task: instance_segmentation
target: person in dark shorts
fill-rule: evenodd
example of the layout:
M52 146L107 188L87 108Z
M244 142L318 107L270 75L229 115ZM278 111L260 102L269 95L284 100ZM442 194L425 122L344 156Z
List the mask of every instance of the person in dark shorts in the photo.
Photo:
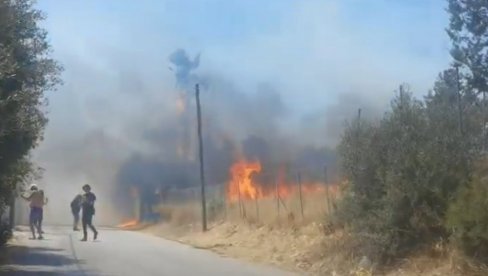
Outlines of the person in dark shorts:
M72 214L74 219L73 224L73 231L79 231L78 224L79 226L80 215L81 207L83 198L81 194L78 194L72 201L70 205Z
M29 221L30 227L32 234L32 238L36 240L36 234L35 236L36 229L38 234L37 239L43 239L41 228L41 222L43 214L44 199L44 195L38 189L37 184L32 184L30 187L30 195L28 196L21 194L21 197L30 202L30 210Z
M95 209L94 204L96 200L95 194L91 192L91 187L86 183L83 187L83 191L85 192L82 197L82 219L83 235L83 239L80 241L87 241L87 226L93 231L94 235L94 240L96 240L98 236L98 232L92 223L93 216L95 215Z

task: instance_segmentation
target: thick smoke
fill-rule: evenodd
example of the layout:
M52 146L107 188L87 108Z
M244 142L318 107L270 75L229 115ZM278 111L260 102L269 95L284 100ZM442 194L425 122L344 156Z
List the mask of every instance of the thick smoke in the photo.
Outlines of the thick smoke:
M179 88L184 90L185 110L174 121L165 127L147 128L142 137L156 149L165 149L165 154L156 156L136 153L121 166L117 182L123 187L122 192L127 191L129 186L134 186L148 194L152 191L179 188L194 187L198 185L198 165L196 157L195 109L192 89L197 82L202 84L202 98L206 179L209 185L221 185L228 181L230 165L238 159L259 160L263 166L262 183L272 183L280 168L286 167L311 171L314 178L321 177L325 164L335 164L335 154L328 149L301 145L300 139L295 140L282 132L283 124L289 117L288 111L278 92L272 85L265 83L259 84L252 93L241 91L230 81L221 76L191 73L199 66L199 55L192 62L185 50L179 49L168 57L175 70L175 75ZM185 141L186 133L192 133L192 146L189 158L179 155L177 150Z
M409 12L429 13L428 22L416 22L429 28L412 28L411 24L382 24L392 16L391 11L403 11L394 5L375 16L373 24L380 31L370 32L369 17L358 18L356 6L337 1L274 1L256 13L256 5L219 5L232 17L250 15L257 20L229 28L227 17L215 17L215 9L209 8L206 1L194 1L197 8L188 10L185 4L169 4L154 0L154 5L132 5L130 9L105 9L121 3L112 0L108 5L86 5L85 1L39 1L40 7L48 13L46 24L56 57L64 66L64 86L50 96L49 119L45 139L33 155L38 164L45 168L44 178L40 183L51 199L46 211L46 221L70 222L69 202L85 182L92 184L99 198L97 221L111 221L118 219L110 209L120 210L112 202L124 202L130 185L157 186L163 184L177 187L197 184L197 180L194 86L195 82L201 83L206 170L209 186L224 181L228 173L228 164L240 157L262 159L264 170L270 172L281 166L288 166L290 171L301 169L321 175L325 165L332 162L333 148L340 139L344 121L355 116L358 108L362 108L363 117L374 116L383 110L395 86L403 81L410 82L419 93L428 89L438 72L447 66L443 44L443 16L422 6ZM197 51L176 50L180 45L188 45L206 51L200 57ZM185 171L185 177L162 174L168 168L176 172ZM197 20L182 20L182 12ZM267 11L278 11L271 21Z
M136 68L129 67L127 62L117 60L118 72L109 76L100 76L97 71L80 64L73 64L67 78L67 83L75 83L64 88L76 95L86 87L74 86L78 83L98 83L97 89L89 96L78 98L65 97L78 103L78 110L72 110L62 115L83 114L81 118L73 117L69 124L54 123L59 129L49 136L36 156L42 156L40 164L46 169L46 177L42 183L49 195L63 194L62 198L50 204L47 211L54 213L64 210L59 216L47 216L48 220L65 223L70 221L69 202L84 183L91 183L99 195L99 219L111 225L132 213L131 187L136 187L149 203L155 192L194 187L199 184L194 87L197 82L201 84L201 97L203 116L204 146L206 179L209 186L222 185L228 181L230 165L238 159L259 160L263 165L262 183L272 183L281 169L288 168L288 177L292 180L299 169L313 180L322 180L324 165L334 169L335 155L328 137L332 132L340 134L340 125L349 115L349 109L333 108L335 113L316 113L296 127L289 122L293 116L274 85L264 82L257 84L253 90L242 89L224 74L210 73L200 69L200 55L193 58L184 50L179 49L168 57L174 77L163 81L155 77L141 75ZM104 91L117 91L107 95ZM332 125L331 133L325 130ZM168 84L176 82L176 88Z
M171 70L174 70L176 79L177 80L177 84L180 89L187 90L192 89L188 86L193 83L193 84L197 82L197 76L191 72L197 69L200 63L200 54L197 54L192 61L187 53L184 49L178 49L169 56L169 60L172 64Z

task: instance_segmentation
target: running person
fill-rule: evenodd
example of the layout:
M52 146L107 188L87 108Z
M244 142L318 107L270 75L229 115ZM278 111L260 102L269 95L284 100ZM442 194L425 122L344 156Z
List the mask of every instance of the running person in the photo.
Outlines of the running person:
M35 233L37 229L38 239L43 239L43 238L40 226L41 226L40 222L42 217L42 210L44 203L44 197L42 193L40 193L36 184L32 184L30 187L30 195L28 196L21 194L21 197L30 202L30 208L29 223L32 234L32 239L36 239Z
M96 240L98 235L98 232L94 226L93 227L92 221L95 211L94 204L96 200L96 198L95 194L91 192L91 188L90 185L86 184L83 187L83 191L86 193L83 195L82 204L82 219L83 235L83 239L80 241L87 241L87 227L88 227L93 231L94 235L94 240Z

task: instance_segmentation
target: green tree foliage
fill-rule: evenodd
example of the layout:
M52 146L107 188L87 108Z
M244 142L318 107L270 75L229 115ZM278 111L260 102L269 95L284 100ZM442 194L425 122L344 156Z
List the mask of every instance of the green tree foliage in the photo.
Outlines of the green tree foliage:
M485 94L488 90L488 2L483 0L449 0L450 24L447 31L453 43L452 55L454 59L453 67L441 73L432 90L422 101L414 99L408 91L402 90L392 102L391 109L379 122L354 121L347 126L339 147L342 171L349 180L349 185L336 217L354 232L364 245L365 254L382 261L402 254L420 244L432 241L440 237L451 237L466 253L488 261L488 218L486 214L488 187L487 177L486 138L487 107Z
M430 174L425 153L427 149L428 133L428 123L423 103L413 98L411 94L402 87L399 94L391 103L391 109L379 123L357 122L348 125L339 148L342 164L342 171L350 181L349 190L339 209L339 215L364 242L366 254L373 258L384 260L397 254L421 235L428 232L434 224L428 223L433 220L438 221L430 200L433 195L428 182Z
M453 46L451 54L457 64L461 64L466 73L466 79L470 88L477 93L484 92L488 92L488 54L487 50L488 44L488 2L485 0L448 0L448 10L450 14L450 23L447 31L452 41Z
M476 163L476 168L471 181L469 185L463 186L460 190L458 195L450 206L447 221L447 226L453 228L453 240L469 255L477 258L485 262L488 262L488 169L488 159L484 158Z
M0 0L0 207L10 199L15 184L29 176L34 168L27 158L30 150L36 147L42 138L43 129L47 121L43 108L47 103L44 93L55 88L60 82L59 76L61 69L57 62L50 57L51 50L46 38L47 32L38 25L45 18L42 12L34 8L34 1L24 0Z
M452 198L456 196L459 187L469 182L472 171L472 164L480 155L480 140L482 129L480 123L480 108L470 108L476 105L478 98L465 93L458 93L458 86L456 70L450 68L440 75L433 90L425 97L424 101L416 100L407 89L401 88L398 94L391 103L391 110L378 122L362 122L356 121L348 125L338 148L342 164L342 171L349 180L350 185L337 214L339 219L351 228L364 243L365 255L384 261L406 252L419 244L431 241L439 237L449 237L449 229L445 227L446 215ZM459 107L463 112L460 118Z
M478 158L481 152L481 140L482 134L481 119L481 110L477 107L479 100L476 96L462 91L463 87L458 86L457 74L455 69L448 69L439 75L438 79L433 89L425 98L426 115L429 123L429 139L427 143L429 162L433 174L430 180L435 185L438 207L442 210L441 214L443 217L449 200L460 185L468 181L473 161Z
M487 198L486 166L487 134L486 127L488 120L488 110L486 94L488 87L488 2L483 0L449 0L450 25L447 30L453 44L452 53L455 63L460 65L462 76L461 81L467 84L464 90L465 106L463 112L466 132L460 141L464 144L468 170L471 176L462 187L452 202L447 215L448 227L454 233L453 238L457 243L468 255L475 256L488 262L488 250L486 250L488 243L487 235L488 216L486 216ZM477 97L480 93L482 97Z

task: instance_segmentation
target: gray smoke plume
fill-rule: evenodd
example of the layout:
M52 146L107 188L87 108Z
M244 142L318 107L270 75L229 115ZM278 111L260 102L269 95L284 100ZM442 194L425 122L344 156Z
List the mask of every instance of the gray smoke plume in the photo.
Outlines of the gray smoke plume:
M194 83L201 83L206 169L209 186L226 179L229 164L240 154L250 159L260 157L267 172L288 163L291 170L303 167L320 175L326 163L332 162L333 148L340 139L345 120L356 116L358 107L363 109L363 117L381 113L397 84L403 81L410 82L420 94L429 88L438 72L447 65L442 48L442 26L433 26L411 33L411 24L377 24L381 31L372 32L363 26L364 20L343 20L341 0L329 1L273 1L264 11L281 11L269 21L268 12L261 12L254 25L240 24L237 29L218 25L228 20L224 16L207 24L182 20L181 11L190 12L184 5L133 5L129 10L121 8L107 10L99 5L86 5L85 1L39 1L49 15L45 24L53 45L54 54L66 68L62 76L65 84L58 92L50 94L49 119L45 139L34 155L35 161L45 169L44 178L39 184L46 189L50 202L46 209L46 223L53 219L60 223L70 222L69 202L85 183L91 183L98 196L97 221L115 221L118 209L112 202L123 202L129 185L157 186L162 184L187 186L194 185L196 160ZM215 14L205 1L194 1L200 3L195 15L201 19ZM233 6L231 12L255 14L256 5L251 4L238 11ZM201 57L196 49L179 49L175 43L193 45L206 51ZM186 113L182 118L176 105L185 94ZM185 141L187 151L178 149L180 140ZM185 177L175 176L172 172L185 171ZM108 6L119 5L118 1L112 1ZM387 50L380 44L389 41ZM252 86L260 82L268 84Z
M209 185L222 185L229 180L229 169L236 159L241 158L251 161L260 160L264 172L259 180L263 183L273 184L279 170L286 166L319 171L315 174L321 176L324 164L335 161L335 156L323 148L301 147L299 141L293 141L282 132L282 123L288 119L289 113L278 91L269 83L257 84L255 91L241 91L230 81L221 75L209 74L198 75L190 72L198 66L199 56L191 62L186 51L179 49L170 56L169 60L176 66L175 77L180 88L188 95L184 114L179 114L193 119L183 121L174 116L164 124L160 122L159 127L145 128L141 138L154 149L165 149L159 155L134 153L120 168L116 178L120 186L118 198L126 198L129 187L135 186L144 194L150 195L150 191L199 186L197 158L182 159L177 150L186 136L178 129L187 127L192 131L193 145L196 141L195 131L196 127L193 86L197 81L202 83L201 99L203 112L204 145L206 180ZM197 156L196 147L192 147L191 156ZM315 162L315 167L308 165ZM121 203L128 201L120 199Z
M187 91L191 89L190 85L193 83L196 83L196 75L191 72L196 70L200 63L200 54L198 54L191 60L189 56L186 51L187 50L182 49L178 49L169 56L169 61L174 65L170 68L175 72L175 76L177 81L177 85L182 89L187 90Z
M155 191L195 187L199 184L198 163L196 148L196 116L194 96L194 83L201 83L201 97L203 118L205 169L208 186L223 185L229 180L229 167L240 157L250 161L259 160L263 166L262 183L272 184L281 168L288 168L288 180L294 180L297 170L302 170L310 179L323 180L323 166L334 167L335 155L330 148L334 145L326 138L333 133L338 134L343 120L348 117L349 108L341 109L345 103L338 102L337 108L332 105L330 111L314 113L297 127L288 122L293 116L275 86L266 82L259 83L253 90L240 88L231 78L223 74L203 72L196 74L200 64L200 56L191 59L185 50L180 49L169 56L177 86L177 91L170 85L171 79L160 80L159 75L149 76L139 73L137 67L114 56L115 64L111 67L119 69L114 74L104 75L85 64L75 63L68 67L66 94L62 94L56 106L63 106L63 101L72 101L77 109L62 113L64 117L56 116L44 144L37 153L46 172L43 185L49 195L63 194L62 198L52 202L46 212L60 214L55 216L47 216L47 222L65 222L70 220L69 202L85 183L92 184L99 196L98 218L109 224L120 222L120 218L129 217L133 210L133 201L130 195L133 186L150 202ZM82 93L85 83L97 83L96 89L86 96ZM188 139L190 145L187 156L180 153L180 145ZM181 95L185 95L183 114L177 107Z

